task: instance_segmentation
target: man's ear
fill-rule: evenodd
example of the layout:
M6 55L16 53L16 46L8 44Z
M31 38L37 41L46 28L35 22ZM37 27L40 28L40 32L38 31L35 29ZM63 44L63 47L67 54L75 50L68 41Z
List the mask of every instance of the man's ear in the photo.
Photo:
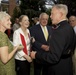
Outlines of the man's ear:
M59 17L62 17L64 15L61 11L60 14L61 16Z

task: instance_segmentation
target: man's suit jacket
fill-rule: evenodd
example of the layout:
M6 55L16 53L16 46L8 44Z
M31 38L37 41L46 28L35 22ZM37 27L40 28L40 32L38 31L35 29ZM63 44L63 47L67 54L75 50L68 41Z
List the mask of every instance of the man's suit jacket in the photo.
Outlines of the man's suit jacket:
M36 38L35 39L35 43L33 43L32 48L32 50L36 51L41 50L44 50L42 49L41 48L41 47L43 44L48 45L49 45L49 41L48 43L49 37L52 33L51 26L46 26L48 31L48 40L46 42L44 35L44 34L40 25L40 24L37 25L33 26L29 29L30 31L31 38L32 37Z
M50 40L50 48L48 52L44 51L37 51L36 55L35 56L36 59L42 60L47 62L50 63L49 65L51 65L50 69L49 67L49 75L72 75L73 73L72 68L73 70L72 63L72 57L70 53L72 52L75 46L75 34L73 29L68 23L65 19L64 21L63 21L58 24L57 24L55 28L53 28L53 30Z

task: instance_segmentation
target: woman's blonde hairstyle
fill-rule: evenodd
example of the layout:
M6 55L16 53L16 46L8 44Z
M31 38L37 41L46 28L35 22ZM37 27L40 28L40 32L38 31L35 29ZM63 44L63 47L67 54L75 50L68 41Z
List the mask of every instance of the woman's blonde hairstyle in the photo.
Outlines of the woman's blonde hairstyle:
M26 15L21 15L19 18L19 22L21 22L24 17L29 17Z

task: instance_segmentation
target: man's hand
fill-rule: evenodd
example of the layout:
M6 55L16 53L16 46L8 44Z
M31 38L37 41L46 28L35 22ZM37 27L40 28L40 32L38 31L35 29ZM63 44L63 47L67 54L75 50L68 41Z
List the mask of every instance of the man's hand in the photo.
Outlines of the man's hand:
M34 59L35 59L35 57L36 51L32 51L30 54L31 58Z
M42 45L41 47L43 50L48 51L49 50L49 46L47 45Z
M31 43L34 43L35 42L35 38L33 37L30 38Z

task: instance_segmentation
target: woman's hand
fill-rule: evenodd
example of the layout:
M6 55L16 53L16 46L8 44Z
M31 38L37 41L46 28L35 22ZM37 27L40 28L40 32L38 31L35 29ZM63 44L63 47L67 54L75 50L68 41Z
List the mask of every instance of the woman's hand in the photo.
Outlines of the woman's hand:
M28 62L32 62L32 58L30 56L26 56L28 57L26 58Z
M22 50L24 47L25 46L20 46L19 45L18 50Z
M24 59L25 57L28 62L32 62L32 58L30 56L26 55L24 55Z
M20 45L18 45L13 48L19 50L20 50L24 48L24 46Z

